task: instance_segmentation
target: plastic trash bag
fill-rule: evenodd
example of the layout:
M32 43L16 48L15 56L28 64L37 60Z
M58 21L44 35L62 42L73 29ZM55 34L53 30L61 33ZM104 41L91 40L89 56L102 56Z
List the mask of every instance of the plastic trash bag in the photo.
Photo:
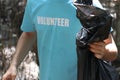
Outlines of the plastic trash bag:
M93 54L88 48L89 48L89 44L91 43L105 40L108 36L109 35L112 23L112 18L108 12L99 8L95 7L91 5L88 5L75 3L74 5L77 7L76 14L77 17L80 21L83 26L83 28L77 34L76 41L77 49L78 65L78 80L118 80L118 74L114 67L108 62L106 61L100 60L102 59L97 59Z

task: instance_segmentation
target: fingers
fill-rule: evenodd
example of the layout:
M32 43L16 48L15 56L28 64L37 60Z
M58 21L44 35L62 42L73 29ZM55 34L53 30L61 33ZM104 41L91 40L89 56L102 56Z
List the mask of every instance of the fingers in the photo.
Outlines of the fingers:
M91 48L90 47L90 51L93 52L95 57L99 59L101 59L103 56L105 54L95 49Z
M12 80L10 78L10 74L9 76L7 73L3 75L2 80Z
M16 76L16 73L12 72L8 72L10 71L7 72L3 75L2 80L15 80Z
M96 42L89 45L93 45L97 47L104 46L106 45L105 42Z
M12 78L12 80L15 80L16 76L17 75L13 75Z
M5 74L2 79L3 80L15 80L16 76L16 75Z
M102 59L105 53L106 53L106 49L105 48L106 44L103 42L96 42L98 43L94 43L90 44L90 51L94 53L94 56L100 59Z

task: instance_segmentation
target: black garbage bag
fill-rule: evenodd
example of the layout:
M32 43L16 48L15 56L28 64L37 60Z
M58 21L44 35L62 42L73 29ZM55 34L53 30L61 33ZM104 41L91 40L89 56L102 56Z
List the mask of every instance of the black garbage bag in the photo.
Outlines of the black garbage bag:
M89 45L90 43L102 41L108 38L111 28L112 22L112 18L108 12L108 11L103 10L99 8L95 7L91 5L88 5L75 3L74 5L77 7L76 15L77 17L80 21L83 26L83 28L77 34L76 40L77 50L78 66L78 79L76 80L118 80L118 74L114 67L108 62L106 61L100 60L102 59L97 59L89 49Z

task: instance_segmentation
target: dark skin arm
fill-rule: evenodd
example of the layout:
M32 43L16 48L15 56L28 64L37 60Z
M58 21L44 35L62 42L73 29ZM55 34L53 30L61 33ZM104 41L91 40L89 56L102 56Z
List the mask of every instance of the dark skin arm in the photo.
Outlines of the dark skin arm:
M118 54L118 51L115 43L111 34L110 34L108 38L109 39L107 39L102 42L97 42L90 44L90 51L94 53L94 56L100 59L106 60L109 61L113 61L117 58Z
M23 32L18 41L15 54L11 63L10 66L6 72L3 76L2 80L15 80L17 73L17 68L22 61L24 59L28 52L30 50L36 39L36 32Z

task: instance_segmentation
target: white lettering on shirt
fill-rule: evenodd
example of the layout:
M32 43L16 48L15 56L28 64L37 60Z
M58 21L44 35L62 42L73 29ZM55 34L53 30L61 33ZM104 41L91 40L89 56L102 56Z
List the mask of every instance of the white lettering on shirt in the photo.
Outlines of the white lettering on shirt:
M37 16L37 20L38 24L50 26L58 26L65 27L69 27L69 19L65 18L57 18L47 17Z

